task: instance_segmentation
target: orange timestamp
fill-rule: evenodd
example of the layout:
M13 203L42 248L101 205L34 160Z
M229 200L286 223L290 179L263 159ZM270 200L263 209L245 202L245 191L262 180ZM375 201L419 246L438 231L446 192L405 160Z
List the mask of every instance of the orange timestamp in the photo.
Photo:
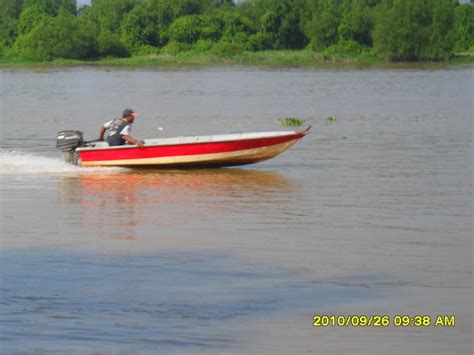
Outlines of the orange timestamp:
M456 317L453 315L439 315L435 316L425 315L403 315L396 315L392 316L386 315L313 315L313 327L393 327L455 327L456 321Z

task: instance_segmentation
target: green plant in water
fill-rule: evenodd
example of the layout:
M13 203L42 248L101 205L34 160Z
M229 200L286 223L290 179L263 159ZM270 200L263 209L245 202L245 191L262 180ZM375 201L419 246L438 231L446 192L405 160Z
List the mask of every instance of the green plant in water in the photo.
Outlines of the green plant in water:
M332 116L328 116L327 119L329 121L336 121L336 116L334 115L330 115Z
M280 118L279 121L281 125L286 126L293 126L297 127L303 125L304 121L304 120L292 117L288 117L290 118Z

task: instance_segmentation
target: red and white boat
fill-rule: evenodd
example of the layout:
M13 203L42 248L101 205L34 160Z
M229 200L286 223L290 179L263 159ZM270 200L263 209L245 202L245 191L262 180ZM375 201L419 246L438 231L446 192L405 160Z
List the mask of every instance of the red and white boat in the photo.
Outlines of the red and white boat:
M310 126L301 131L283 131L229 134L202 136L196 136L150 139L144 140L144 148L140 148L135 145L110 146L105 142L95 142L85 143L82 139L82 133L77 131L64 131L58 133L57 148L63 150L66 161L84 166L148 167L156 168L161 167L179 168L235 166L255 163L273 158L291 147L309 132Z

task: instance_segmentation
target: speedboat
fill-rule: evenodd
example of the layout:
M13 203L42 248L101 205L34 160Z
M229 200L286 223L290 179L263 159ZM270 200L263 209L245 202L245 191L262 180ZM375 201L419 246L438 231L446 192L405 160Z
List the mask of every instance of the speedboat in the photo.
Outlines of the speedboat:
M194 168L235 166L255 163L270 159L289 149L310 131L311 125L302 131L285 131L240 133L200 136L188 136L168 138L145 139L143 148L133 145L109 146L107 142L100 141L84 142L81 131L62 131L58 133L56 147L63 151L65 160L70 163L86 167L95 166L134 167L141 168L145 167L156 168Z

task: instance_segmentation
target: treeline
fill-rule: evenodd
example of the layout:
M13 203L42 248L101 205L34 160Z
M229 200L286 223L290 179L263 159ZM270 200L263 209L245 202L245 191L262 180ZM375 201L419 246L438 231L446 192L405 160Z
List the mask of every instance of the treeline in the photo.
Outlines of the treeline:
M474 7L473 3L461 4L456 0L248 0L235 3L231 0L92 0L91 5L78 8L75 0L0 0L0 56L5 60L49 61L59 58L82 60L150 54L176 54L183 51L210 52L220 56L230 56L246 51L257 51L291 49L296 50L304 49L333 54L343 53L356 56L362 53L371 53L393 61L442 60L449 59L456 52L473 51L474 25Z

